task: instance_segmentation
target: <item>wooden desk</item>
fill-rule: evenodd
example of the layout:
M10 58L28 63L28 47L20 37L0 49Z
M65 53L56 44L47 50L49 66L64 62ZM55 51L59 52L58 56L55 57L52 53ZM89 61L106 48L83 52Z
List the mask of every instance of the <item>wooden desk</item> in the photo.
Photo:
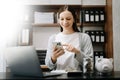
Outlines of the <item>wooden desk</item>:
M120 80L120 71L116 71L118 72L114 72L113 74L109 75L104 75L102 76L94 74L90 75L92 74L88 75L86 75L74 76L68 77L67 74L59 75L61 76L48 77L44 78L34 77L27 77L19 76L15 76L11 75L11 73L10 72L4 73L0 73L0 79L40 79L38 80L45 79L43 80L48 79L57 80L55 79L62 80L66 80L64 79L69 80L112 80L110 79L114 80L112 79L116 80Z

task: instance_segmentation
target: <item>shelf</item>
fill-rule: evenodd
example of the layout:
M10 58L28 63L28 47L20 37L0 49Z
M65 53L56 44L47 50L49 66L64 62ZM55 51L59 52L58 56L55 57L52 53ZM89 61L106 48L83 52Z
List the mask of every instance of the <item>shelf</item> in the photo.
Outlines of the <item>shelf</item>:
M65 5L27 5L26 8L31 10L36 11L48 12L55 11L53 12L58 12L59 8ZM81 9L81 5L68 5L71 6L76 10L77 10L77 11Z
M101 26L104 26L106 24L104 23L84 23L81 25L86 26L99 26L97 27Z
M65 5L60 4L62 5L51 5L47 4L49 5L27 5L27 7L34 8L44 8L49 9L53 8L54 9L58 9L63 6ZM81 5L68 5L71 6L76 9L81 9Z
M92 42L93 45L105 45L105 42Z
M59 27L59 24L57 23L51 24L53 23L44 23L40 24L42 23L38 24L32 23L32 26L37 27ZM80 23L77 23L77 26L80 27Z
M38 24L32 23L32 26L37 27L58 27L60 25L56 23L53 24L51 23L39 23L41 24L37 23Z
M59 27L59 24L57 23L51 24L53 23L39 23L35 24L37 23L32 23L32 26L37 27ZM93 26L99 26L97 27L101 26L99 27L104 26L104 23L83 23L82 25L84 26L90 26L88 27ZM77 26L80 27L81 25L80 23L77 23Z
M104 8L106 6L104 5L83 5L80 7L85 8Z

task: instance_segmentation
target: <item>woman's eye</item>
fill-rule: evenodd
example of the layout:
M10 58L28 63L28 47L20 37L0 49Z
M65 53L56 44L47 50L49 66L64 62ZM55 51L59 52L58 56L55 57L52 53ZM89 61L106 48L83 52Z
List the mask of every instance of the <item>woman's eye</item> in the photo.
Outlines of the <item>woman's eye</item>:
M62 18L59 20L72 20L69 18L65 18L67 19Z
M61 18L60 20L65 20Z
M70 18L66 19L69 20L70 20Z

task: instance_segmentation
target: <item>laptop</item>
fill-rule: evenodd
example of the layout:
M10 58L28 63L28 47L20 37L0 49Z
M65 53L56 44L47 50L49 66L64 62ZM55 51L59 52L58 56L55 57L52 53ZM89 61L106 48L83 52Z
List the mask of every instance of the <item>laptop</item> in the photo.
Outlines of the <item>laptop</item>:
M10 47L5 49L5 55L7 63L10 69L12 74L14 75L29 76L44 77L57 76L62 74L60 73L53 73L49 72L44 74L42 71L41 67L40 66L39 60L35 49L33 46L18 46L14 47Z

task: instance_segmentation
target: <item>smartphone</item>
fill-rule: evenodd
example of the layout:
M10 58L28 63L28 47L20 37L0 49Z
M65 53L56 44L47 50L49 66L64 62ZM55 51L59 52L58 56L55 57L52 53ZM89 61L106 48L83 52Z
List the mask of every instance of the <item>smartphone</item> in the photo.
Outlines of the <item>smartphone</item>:
M57 48L62 48L61 42L53 42L53 46Z

